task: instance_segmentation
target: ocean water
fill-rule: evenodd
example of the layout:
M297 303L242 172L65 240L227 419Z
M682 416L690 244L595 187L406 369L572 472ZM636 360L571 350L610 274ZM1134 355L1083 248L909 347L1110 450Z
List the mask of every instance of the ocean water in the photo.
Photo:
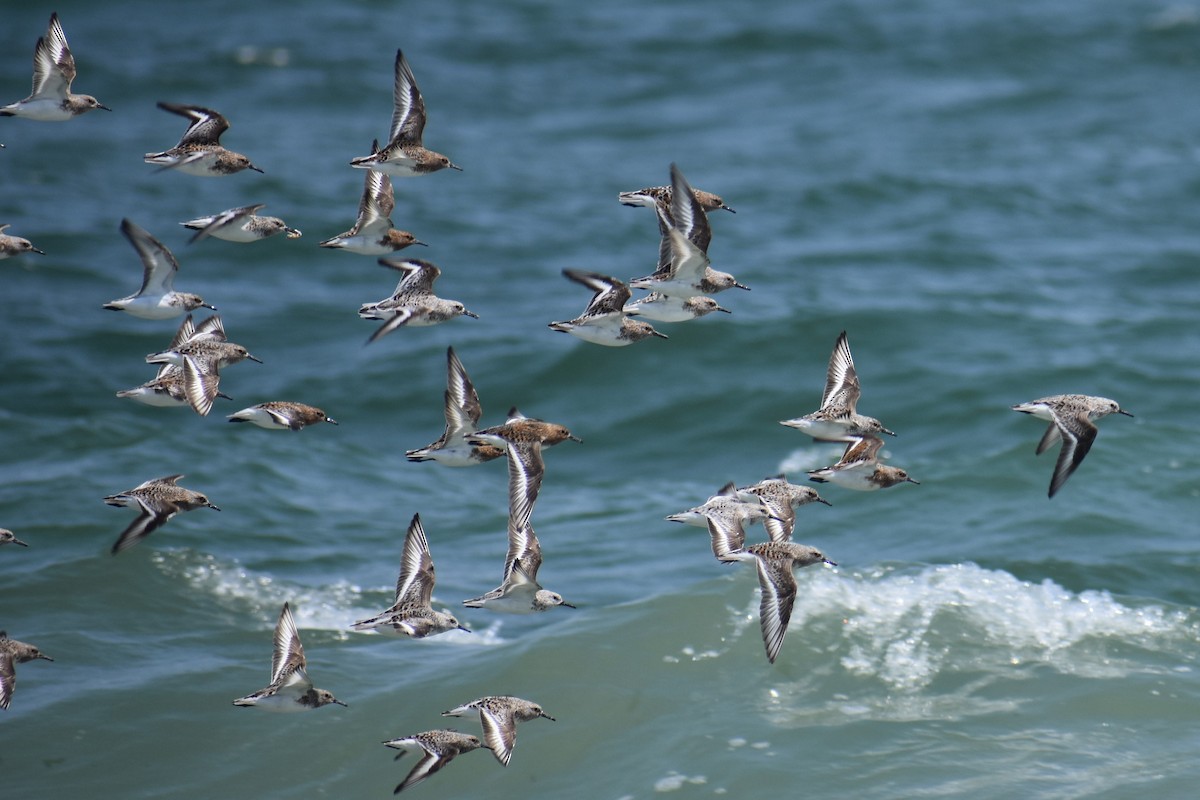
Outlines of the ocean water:
M524 723L508 769L484 752L466 755L415 791L424 797L813 798L1185 798L1195 796L1200 709L1200 466L1192 417L1200 384L1200 6L1190 2L1069 3L843 2L325 3L65 3L5 9L0 35L0 101L26 96L33 44L57 9L78 62L76 87L114 108L59 125L0 118L0 220L47 252L0 262L0 522L32 546L0 549L0 627L56 658L20 666L12 708L0 715L0 784L4 798L387 797L411 767L379 742L445 724L475 730L439 712L487 693L536 699L558 720ZM800 596L779 661L768 665L759 635L754 570L714 562L705 532L663 521L721 487L832 464L839 452L777 423L817 408L832 343L846 329L864 390L860 408L899 433L884 452L922 482L871 494L821 488L833 505L801 508L795 534L840 564L799 572ZM738 211L713 213L712 261L753 288L718 298L734 313L662 328L671 338L608 350L547 330L547 322L576 316L589 298L560 271L580 267L627 279L651 272L659 243L652 213L618 205L617 192L666 182L670 162ZM544 547L541 581L579 607L508 618L458 605L500 583L507 481L501 463L456 471L403 458L441 433L446 346L454 346L478 388L489 425L511 408L568 425L583 441L553 447L533 521ZM429 107L425 141L464 169L396 182L395 223L431 245L406 251L442 267L438 290L481 315L364 343L373 328L355 310L390 293L396 278L369 258L315 247L353 223L364 175L346 164L388 133L394 50L405 50ZM117 228L125 216L157 235L180 259L179 285L218 306L230 336L264 361L228 367L211 417L114 398L154 374L141 357L164 347L179 321L140 321L99 307L137 288L141 264ZM390 604L404 530L420 512L438 571L435 599L474 630L413 642L348 631L349 624ZM1103 419L1093 452L1058 496L1046 499L1054 454L1033 455L1044 424L1009 410L1011 404L1066 391L1114 397L1137 417ZM294 608L314 680L349 705L276 716L230 705L268 681L272 627L285 600ZM222 142L265 169L214 181L154 170L140 156L175 145L185 121L154 108L157 100L214 107L233 122ZM100 498L174 472L222 508L182 514L119 558L107 551L133 514ZM189 243L179 221L256 201L305 232L300 240ZM272 398L317 404L340 422L295 434L226 424L227 413Z

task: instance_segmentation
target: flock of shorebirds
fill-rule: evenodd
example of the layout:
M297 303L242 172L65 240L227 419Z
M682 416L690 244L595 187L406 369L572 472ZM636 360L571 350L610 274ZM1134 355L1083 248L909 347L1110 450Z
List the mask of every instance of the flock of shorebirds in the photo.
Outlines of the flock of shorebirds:
M605 346L626 346L650 337L666 338L650 322L684 322L725 310L712 296L729 288L749 289L729 274L713 268L706 253L712 236L707 213L730 209L718 195L693 189L676 165L670 165L670 184L619 194L621 204L654 208L660 233L657 268L651 275L626 282L594 272L564 269L565 276L594 292L583 314L548 327ZM465 607L524 614L572 605L537 582L543 551L530 521L545 473L542 448L577 438L564 426L526 417L513 407L502 425L480 429L482 410L476 390L453 348L448 349L444 434L430 445L406 452L411 460L464 468L504 457L509 465L507 545L500 586L463 603ZM670 520L709 529L713 555L719 562L753 561L761 588L760 625L767 658L773 663L781 650L797 591L795 568L830 562L818 549L791 541L798 508L814 502L828 504L814 489L777 476L740 489L731 482L700 506L666 517ZM243 360L258 360L243 346L229 341L218 315L195 323L189 311L212 307L199 296L173 289L180 265L162 242L126 219L119 226L143 262L143 282L137 293L103 305L151 321L187 316L166 348L145 358L159 369L152 381L116 394L153 406L187 406L206 416L219 395L220 370ZM351 229L319 245L371 256L388 256L422 241L392 226L393 177L413 177L458 167L445 156L424 148L425 104L406 58L397 50L394 67L393 113L388 144L350 162L367 171L357 219ZM845 331L835 342L819 410L781 423L821 440L846 444L838 463L809 472L810 479L862 492L917 482L902 469L882 463L880 434L895 435L877 420L856 412L861 390ZM445 712L447 716L479 715L483 738L440 728L386 741L388 747L421 752L421 759L395 791L415 786L461 753L485 746L506 766L512 757L516 722L549 716L535 703L511 696L486 696ZM393 605L376 616L353 623L352 627L420 639L463 627L451 613L433 609L434 567L420 515L414 515L406 534ZM76 67L56 13L35 49L32 95L0 108L0 115L61 122L104 106L91 96L71 93ZM430 325L473 314L458 302L436 297L432 287L441 270L425 260L380 258L379 263L403 274L391 297L361 306L360 317L383 321L368 343L402 327ZM1097 435L1094 420L1112 413L1128 414L1112 400L1082 395L1057 395L1012 407L1051 422L1036 452L1062 442L1049 493L1052 498L1083 460ZM189 119L189 126L175 148L145 155L145 162L195 175L221 176L258 168L246 156L224 149L219 140L230 124L219 113L202 107L159 103L159 108ZM343 703L308 679L303 647L289 605L285 603L276 624L270 684L233 702L283 712ZM114 555L136 544L179 513L203 507L219 510L204 494L178 485L182 475L169 475L104 498L109 505L137 508L139 514L111 547ZM197 241L210 236L244 244L282 233L293 239L302 234L278 218L257 215L263 204L252 204L183 222ZM293 401L272 401L230 414L230 421L295 431L319 422L337 423L320 409ZM0 631L0 708L8 708L15 684L14 664L49 657ZM27 240L4 234L0 225L0 258L42 252ZM762 521L768 541L746 545L746 524ZM0 544L27 545L10 531L0 529ZM649 292L631 301L631 288Z

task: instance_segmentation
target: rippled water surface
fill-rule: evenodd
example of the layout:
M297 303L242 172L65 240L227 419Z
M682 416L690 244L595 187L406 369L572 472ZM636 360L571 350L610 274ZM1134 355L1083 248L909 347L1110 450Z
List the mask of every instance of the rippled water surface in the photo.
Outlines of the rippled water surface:
M26 96L33 44L57 9L78 62L76 87L112 107L62 125L0 118L0 221L47 252L0 262L0 522L31 545L0 549L0 627L56 658L18 666L19 689L0 721L0 772L6 797L388 797L415 759L395 763L380 741L444 725L440 712L486 693L534 698L558 721L525 722L506 770L485 752L468 754L415 791L426 797L895 797L1188 798L1198 781L1200 620L1196 540L1200 469L1192 421L1200 378L1200 7L1193 4L859 2L361 3L205 3L200 14L143 2L10 8L0 29L0 102ZM790 633L775 665L763 656L754 570L715 562L704 531L663 521L720 488L832 464L840 450L777 424L817 408L830 348L846 329L864 391L860 409L898 432L884 453L922 482L871 494L821 487L832 505L801 508L796 533L840 565L803 570ZM670 162L737 210L713 213L712 262L753 288L719 297L733 313L661 328L671 337L613 350L547 330L584 309L588 293L560 276L570 266L628 279L651 272L659 243L652 213L618 205L617 192L667 182ZM539 578L579 608L510 618L458 605L500 583L508 480L500 462L464 471L407 462L403 453L440 435L447 345L459 352L493 425L511 408L568 425L583 441L553 448L533 520L546 557ZM395 223L431 245L406 251L442 267L437 289L481 315L363 343L374 328L354 312L391 292L396 278L369 258L315 247L352 224L364 175L346 164L388 133L395 49L406 52L430 110L424 142L464 168L396 183ZM117 227L126 216L161 239L181 261L178 285L218 306L230 336L263 360L223 371L223 399L208 418L114 398L154 374L141 357L164 347L177 327L100 309L137 288L141 266ZM473 629L417 642L352 632L348 625L390 604L404 530L420 512L438 571L435 599ZM1086 462L1053 501L1045 498L1055 455L1033 453L1045 424L1009 410L1012 404L1066 391L1114 397L1137 417L1108 417ZM266 170L211 181L148 167L140 157L175 144L185 121L154 108L156 100L212 107L232 121L222 141ZM349 705L277 716L229 704L268 683L272 627L285 600L293 606L314 680ZM185 513L118 558L107 551L134 514L100 498L173 472L222 508ZM256 201L305 233L300 240L189 243L179 221ZM340 422L294 433L225 424L232 411L272 398L317 404Z

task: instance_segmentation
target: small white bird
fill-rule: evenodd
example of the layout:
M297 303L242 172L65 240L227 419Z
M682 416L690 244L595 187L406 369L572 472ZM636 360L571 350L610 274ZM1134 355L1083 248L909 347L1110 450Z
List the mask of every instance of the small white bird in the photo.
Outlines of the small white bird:
M230 398L219 391L220 376L215 364L207 360L184 356L181 364L165 363L161 364L155 378L137 387L117 392L116 397L129 398L153 407L169 407L188 404L198 415L205 416L210 412L216 397ZM224 341L224 331L219 317L214 315L204 320L198 327L194 324L192 315L188 314L166 350L172 351L185 345L190 341L210 338Z
M741 549L745 543L745 524L768 519L772 512L760 496L749 494L740 494L731 480L702 505L667 516L666 520L707 529L710 534L713 555L720 561L729 563L729 553Z
M789 483L782 474L776 477L765 479L751 486L737 488L738 496L748 500L757 498L769 509L770 515L763 519L763 524L771 541L790 541L793 533L797 509L810 503L819 503L831 506L829 502L820 497L817 491L809 487Z
M30 96L20 101L0 107L0 116L16 116L38 121L66 121L97 108L112 111L89 94L71 94L71 85L76 75L75 62L57 14L52 12L46 35L39 38L34 50L32 92Z
M15 534L11 530L0 528L0 545L13 544L24 547L28 547L27 543L17 538Z
M407 451L407 459L414 462L433 461L452 467L473 466L505 455L504 449L491 444L471 444L466 441L466 437L477 430L482 409L476 390L459 358L452 347L447 348L447 386L444 396L445 429L441 437L425 447Z
M53 662L55 660L40 651L36 646L8 638L7 633L0 629L0 709L8 710L15 688L15 664L41 659Z
M630 316L637 316L660 322L680 322L689 321L716 312L733 313L719 305L711 296L699 295L691 297L669 296L656 291L651 293L625 305L625 313Z
M300 230L287 226L282 219L272 216L260 216L255 213L266 206L260 203L226 210L217 214L196 218L179 224L185 227L197 231L188 242L194 243L210 236L227 241L238 243L246 243L255 242L285 232L287 238L294 239L303 236Z
M780 424L798 429L821 441L838 441L853 442L864 434L883 433L894 436L893 432L883 427L877 419L858 414L855 407L862 393L849 347L846 332L842 331L836 342L829 361L826 384L819 410L798 418L781 421Z
M449 730L431 730L389 740L382 742L388 747L403 751L395 757L400 758L407 752L416 752L421 754L421 758L400 784L394 789L395 794L419 784L444 767L458 755L486 746L478 737Z
M408 232L392 227L391 215L394 208L394 193L390 178L382 172L372 169L367 172L355 224L350 230L322 242L318 246L344 250L365 255L383 256L400 250L411 245L426 245ZM372 145L372 154L378 153L378 141Z
M284 429L298 431L308 425L324 422L337 425L335 420L327 416L323 410L306 404L290 401L268 401L241 410L229 416L229 422L250 422L265 429Z
M789 542L763 542L729 554L732 560L753 560L756 564L761 591L760 608L760 626L763 640L769 662L774 663L784 641L798 589L794 569L820 563L837 566L814 547Z
M289 712L310 710L331 704L347 706L327 690L315 688L306 671L306 659L296 624L288 603L285 602L275 628L271 676L271 681L268 686L251 694L233 701L233 705L245 707L251 706L277 712Z
M711 236L704 208L696 198L695 193L676 165L671 163L672 192L669 215L662 205L655 205L660 221L660 229L665 229L657 269L652 275L630 281L630 287L658 292L670 296L690 297L702 294L713 294L731 288L749 289L730 274L713 269L706 252Z
M507 529L508 543L501 586L481 596L463 601L464 606L508 613L525 614L545 611L557 606L576 607L564 600L561 594L543 588L536 579L542 562L541 546L530 522L533 507L538 495L544 471L544 466L539 446L508 443L507 447L509 474L509 512Z
M477 711L483 730L483 740L498 761L506 767L510 762L515 745L516 723L541 718L556 721L553 717L545 713L541 706L533 702L515 696L485 696L442 713L442 716L463 716Z
M389 142L383 150L376 150L370 155L352 159L350 164L357 168L372 169L398 177L409 177L427 174L447 168L462 171L443 154L426 149L422 143L427 116L424 101L409 65L401 50L397 49L394 66L393 111Z
M174 291L174 281L179 269L179 264L173 255L164 245L142 228L126 218L122 220L120 230L138 253L143 265L143 281L138 293L104 304L103 309L122 311L143 319L169 319L201 307L215 310L214 306L207 303L199 295Z
M1060 440L1062 444L1050 486L1048 496L1053 497L1078 467L1090 450L1099 430L1092 421L1114 413L1132 417L1131 413L1123 410L1116 401L1102 397L1073 394L1046 397L1013 406L1013 410L1030 414L1040 419L1047 420L1051 423L1037 446L1036 454L1040 454Z
M0 227L0 260L8 258L29 252L45 255L45 252L37 248L27 239L3 233L12 225L3 223Z
M177 485L178 480L185 476L177 474L146 481L130 490L103 498L107 504L120 507L138 507L140 514L121 534L111 549L114 555L136 544L180 512L206 507L219 511L218 507L212 504L205 495Z
M594 294L583 314L571 320L552 322L548 325L553 330L568 333L585 341L611 347L626 346L652 336L667 339L667 336L657 331L648 323L630 318L625 311L625 305L630 296L630 290L623 282L615 278L598 273L565 268L562 273L568 278L593 290Z
M367 345L402 326L415 327L430 326L444 322L459 316L478 318L477 314L468 310L459 302L440 298L433 294L433 285L442 271L432 263L415 259L407 260L380 259L378 264L404 273L390 298L377 302L365 304L359 310L359 316L365 319L379 319L385 322L368 338Z
M871 434L866 434L848 443L841 459L832 466L809 471L810 481L822 483L826 482L857 491L874 491L891 487L906 482L919 485L920 482L910 477L905 470L880 463L878 459L883 440Z
M230 126L229 121L216 111L198 106L181 105L158 102L158 108L188 118L191 122L176 146L163 152L145 154L144 162L161 165L160 170L177 169L182 172L203 177L220 177L248 169L262 173L263 170L251 163L248 157L226 149L220 143L220 137Z
M456 629L467 631L451 614L433 610L431 604L432 593L435 583L435 572L426 537L419 515L415 514L405 537L401 567L396 586L395 601L388 609L373 617L353 623L353 630L371 630L418 639Z

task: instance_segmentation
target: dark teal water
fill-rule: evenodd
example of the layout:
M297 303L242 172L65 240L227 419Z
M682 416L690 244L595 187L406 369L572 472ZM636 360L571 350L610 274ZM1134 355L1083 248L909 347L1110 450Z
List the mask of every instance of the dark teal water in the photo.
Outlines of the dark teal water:
M0 717L0 773L6 797L386 797L407 771L379 741L443 725L439 712L486 693L537 699L558 721L523 724L511 766L471 753L415 791L425 796L641 798L655 796L1182 798L1194 795L1200 709L1197 520L1200 474L1193 420L1200 375L1200 9L1164 3L702 2L618 3L205 3L197 14L149 3L57 5L80 69L75 88L113 107L62 125L0 119L0 219L48 253L0 263L0 521L32 546L0 550L0 627L57 659L21 666L13 706ZM753 571L716 564L703 532L662 521L721 486L831 464L838 451L776 424L817 407L830 347L847 329L864 391L861 409L899 432L886 453L922 482L870 495L826 488L832 506L801 509L796 538L822 548L840 567L800 572L801 595L780 660L769 666L761 649ZM500 582L507 479L500 464L459 471L406 462L403 452L437 438L448 344L470 370L491 425L510 407L566 424L585 441L552 449L534 521L545 552L541 580L579 606L525 619L462 610L474 632L412 642L348 632L348 624L389 604L405 526L420 512L437 566L436 599L451 608ZM670 161L738 211L713 215L712 261L754 288L719 298L734 314L663 328L672 337L618 350L585 344L545 328L582 310L587 294L559 274L568 266L629 278L649 273L658 249L653 215L617 204L617 192L665 182ZM394 50L406 51L430 109L425 141L464 169L396 183L395 223L432 245L419 253L444 269L438 289L481 315L362 344L374 328L354 311L390 292L395 278L368 258L315 247L352 224L364 176L346 164L388 133ZM136 288L141 266L117 227L127 216L162 239L182 262L178 284L218 305L230 336L264 360L226 369L221 403L208 418L113 397L153 375L141 356L162 348L177 327L100 310ZM1106 419L1088 460L1052 502L1045 497L1054 455L1033 455L1043 427L1008 406L1062 391L1112 396L1137 417ZM268 680L271 630L284 600L294 606L314 679L350 706L281 717L229 705ZM175 144L184 122L154 108L157 100L212 106L233 122L223 141L265 169L216 181L153 171L140 157ZM107 551L133 513L104 506L101 497L177 471L224 510L186 513L117 559ZM304 231L302 240L189 245L180 221L255 201ZM32 48L53 8L7 8L0 34L0 101L27 95ZM315 403L342 423L293 434L225 424L226 413L272 398Z

